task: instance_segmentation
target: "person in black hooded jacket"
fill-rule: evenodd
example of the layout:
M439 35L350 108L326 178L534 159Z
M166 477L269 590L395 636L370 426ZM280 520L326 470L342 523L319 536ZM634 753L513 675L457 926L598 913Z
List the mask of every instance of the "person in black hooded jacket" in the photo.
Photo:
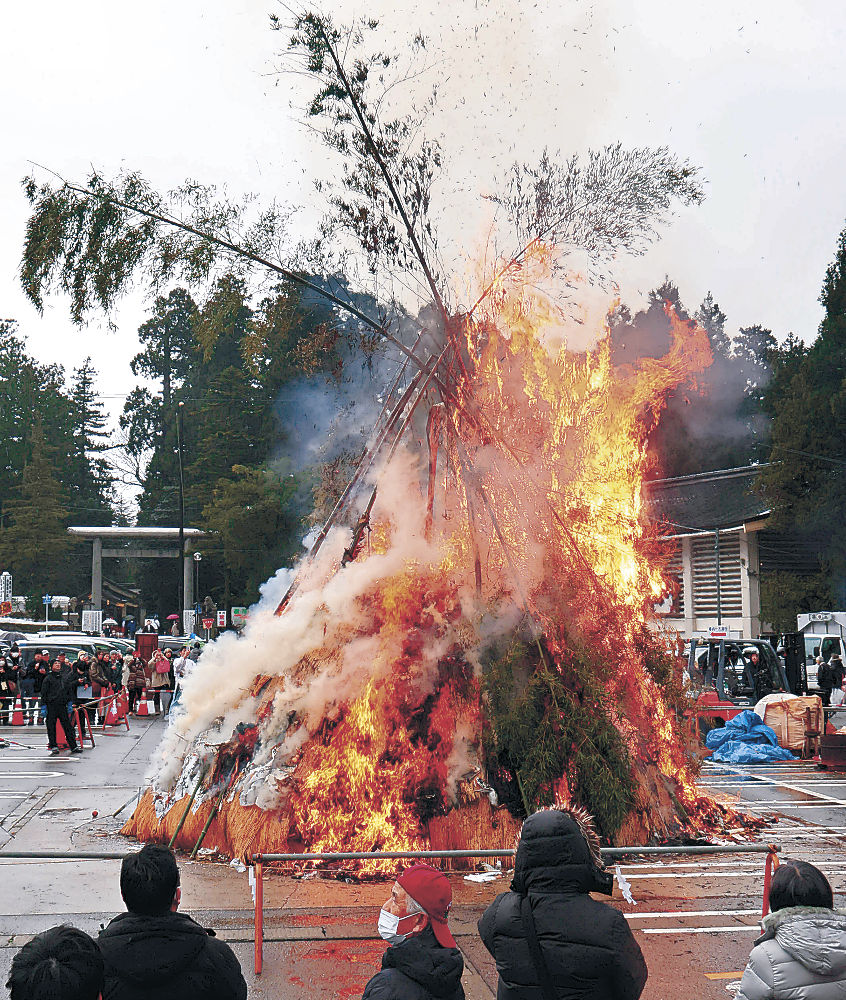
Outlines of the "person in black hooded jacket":
M447 916L451 904L452 894L449 879L429 865L419 864L406 869L394 883L390 899L386 901L380 913L378 927L380 936L391 944L382 957L382 969L366 985L362 1000L465 1000L461 982L464 966L463 958L448 927Z
M496 961L499 978L497 1000L638 1000L648 979L645 961L621 911L590 898L590 891L612 892L610 881L603 871L599 843L590 815L577 808L553 808L532 814L523 824L517 850L511 891L498 895L477 924L483 943ZM541 985L544 975L532 952L531 925L547 972L549 990Z
M98 938L105 964L105 987L102 1000L246 1000L247 988L237 959L231 949L188 916L177 912L181 897L178 868L173 854L167 847L147 845L138 852L123 859L120 879L121 893L128 911L113 918Z

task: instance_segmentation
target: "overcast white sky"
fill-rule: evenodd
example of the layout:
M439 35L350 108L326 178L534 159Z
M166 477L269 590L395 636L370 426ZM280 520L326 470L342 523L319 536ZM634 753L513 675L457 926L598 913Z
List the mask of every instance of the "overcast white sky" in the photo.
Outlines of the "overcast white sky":
M484 230L486 214L480 199L510 160L535 158L545 143L566 153L619 140L629 145L666 145L701 167L708 182L706 204L681 211L648 256L622 265L618 273L624 300L633 305L668 272L692 309L711 288L732 329L757 322L770 327L780 340L791 330L811 340L820 318L819 288L846 216L846 73L846 6L820 0L769 0L768 4L718 0L555 0L372 1L365 9L347 0L328 0L322 8L344 18L355 12L379 15L398 36L421 29L428 35L444 97L432 131L444 133L448 168L439 196L458 252L472 258ZM55 298L41 318L21 294L16 275L27 213L19 181L36 161L70 178L82 178L91 164L110 175L123 166L138 170L164 189L188 177L314 206L310 177L327 167L325 156L303 134L289 108L294 80L269 73L285 38L268 30L268 12L285 13L270 0L151 0L138 6L94 0L34 0L30 4L4 3L0 15L0 91L4 96L0 167L0 317L16 318L35 355L73 367L90 353L101 373L100 388L114 414L134 382L128 367L144 312L139 298L120 310L117 333L96 322L82 332L71 329L66 303Z

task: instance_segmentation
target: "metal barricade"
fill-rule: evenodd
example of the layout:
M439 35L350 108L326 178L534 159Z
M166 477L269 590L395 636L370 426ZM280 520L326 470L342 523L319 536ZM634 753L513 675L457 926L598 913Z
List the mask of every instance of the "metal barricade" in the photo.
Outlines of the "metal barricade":
M254 971L257 976L261 974L263 963L263 864L276 861L289 862L364 860L425 860L465 858L507 858L515 856L515 849L493 850L396 851L388 852L298 853L273 853L257 854L247 859L247 863L252 866L255 884L254 921ZM636 856L731 854L766 854L763 896L762 917L769 911L769 893L773 871L778 867L778 854L782 848L776 845L747 844L679 847L643 847L631 846L601 849L602 857L607 860ZM0 850L0 862L7 859L34 860L121 860L136 852L28 851Z
M288 862L366 860L421 860L475 858L508 858L516 856L516 849L493 850L398 851L382 852L299 853L257 854L245 860L254 867L255 892L255 932L254 969L257 976L261 974L263 962L263 864L275 861ZM743 845L717 845L713 846L695 845L684 847L644 847L630 846L600 849L603 859L608 860L634 856L730 854L766 854L762 911L762 918L769 911L769 892L773 870L778 867L778 853L781 848L776 845L747 844Z

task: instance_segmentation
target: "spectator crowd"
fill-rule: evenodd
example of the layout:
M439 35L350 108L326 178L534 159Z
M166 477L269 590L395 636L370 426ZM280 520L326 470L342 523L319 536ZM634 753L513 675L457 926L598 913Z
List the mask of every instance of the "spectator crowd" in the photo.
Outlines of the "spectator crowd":
M171 649L155 649L147 660L142 658L137 651L123 655L117 650L99 650L95 656L82 649L72 661L67 652L59 649L53 656L48 649L39 650L28 662L23 656L18 644L14 643L7 654L0 656L0 723L12 723L14 713L21 712L25 725L46 724L50 752L58 753L57 722L61 727L72 753L83 752L75 736L76 720L80 738L84 739L87 726L103 721L111 703L118 694L125 693L129 713L137 713L141 699L145 701L143 715L167 713L179 697L182 682L200 655L200 645L184 646L175 652ZM148 693L153 707L145 704Z
M518 842L512 886L493 900L477 923L482 942L496 962L499 1000L639 1000L647 980L647 965L622 912L591 897L591 893L611 894L612 878L603 865L591 817L580 809L556 808L533 813L524 823ZM119 889L127 909L102 928L96 940L66 924L34 936L13 958L7 986L14 1000L246 1000L248 988L233 950L181 911L179 866L169 848L149 844L122 861ZM784 861L774 874L768 896L771 913L762 921L764 934L755 942L737 994L738 1000L829 1000L846 995L846 916L834 909L833 889L821 871L806 861ZM378 916L377 931L388 944L379 970L365 985L362 1000L466 1000L462 983L464 960L448 925L453 892L446 876L426 864L415 864L398 877Z

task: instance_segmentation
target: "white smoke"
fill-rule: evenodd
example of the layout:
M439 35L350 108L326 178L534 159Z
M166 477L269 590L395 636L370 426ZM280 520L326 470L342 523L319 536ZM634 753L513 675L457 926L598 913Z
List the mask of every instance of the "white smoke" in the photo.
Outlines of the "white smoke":
M182 698L183 712L175 716L153 758L150 778L160 798L172 798L187 754L196 752L196 744L215 746L229 738L239 724L256 722L258 699L250 694L258 677L281 677L283 684L274 699L273 708L260 727L261 742L250 769L266 768L271 759L276 770L281 769L323 719L335 719L343 706L360 695L376 670L385 669L400 650L390 648L390 639L371 632L371 618L359 599L376 585L416 564L427 565L442 558L439 549L426 541L416 458L401 451L381 475L372 521L390 524L391 542L389 549L351 562L341 572L336 570L352 536L346 527L331 530L313 564L302 569L297 588L283 616L274 611L293 580L292 570L281 570L263 585L261 601L252 609L242 636L227 632L206 647L193 672L185 679ZM438 662L453 641L447 637L428 644L416 666L420 697L433 690ZM341 624L350 639L301 678L294 670L305 655L319 649ZM265 784L272 774L264 773Z

